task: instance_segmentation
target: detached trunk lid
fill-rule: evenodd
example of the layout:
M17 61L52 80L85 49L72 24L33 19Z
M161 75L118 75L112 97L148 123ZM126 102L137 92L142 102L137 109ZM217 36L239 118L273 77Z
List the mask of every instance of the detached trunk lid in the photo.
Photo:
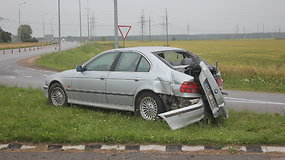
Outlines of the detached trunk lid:
M221 115L223 115L226 119L229 116L228 111L225 104L225 101L219 86L218 85L215 79L209 69L207 65L202 61L200 63L201 71L199 77L199 81L204 92L204 98L206 99L211 110L214 118L216 118Z

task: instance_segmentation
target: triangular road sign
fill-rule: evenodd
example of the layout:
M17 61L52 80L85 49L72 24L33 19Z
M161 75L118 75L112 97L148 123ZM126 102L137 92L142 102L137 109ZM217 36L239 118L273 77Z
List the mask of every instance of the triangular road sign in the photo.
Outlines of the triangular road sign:
M127 38L129 31L130 33L131 27L132 26L119 25L118 28L120 32L120 33L124 40ZM125 32L125 34L122 33Z

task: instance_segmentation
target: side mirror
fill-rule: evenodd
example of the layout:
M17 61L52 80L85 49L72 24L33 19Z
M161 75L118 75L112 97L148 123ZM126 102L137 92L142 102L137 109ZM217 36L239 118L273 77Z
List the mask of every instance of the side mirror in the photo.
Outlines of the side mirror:
M83 72L85 70L81 67L83 66L77 66L76 69L77 72Z

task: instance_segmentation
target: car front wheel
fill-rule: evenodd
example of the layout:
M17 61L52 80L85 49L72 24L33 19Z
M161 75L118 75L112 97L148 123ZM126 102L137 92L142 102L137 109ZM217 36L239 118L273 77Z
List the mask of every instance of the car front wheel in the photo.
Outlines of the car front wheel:
M59 83L56 83L52 84L49 90L49 101L55 106L63 106L67 104L67 97L63 87Z
M139 96L138 103L138 107L140 115L143 119L148 120L154 120L156 119L158 114L163 112L164 111L164 107L163 103L161 99L158 95L151 92L144 92Z

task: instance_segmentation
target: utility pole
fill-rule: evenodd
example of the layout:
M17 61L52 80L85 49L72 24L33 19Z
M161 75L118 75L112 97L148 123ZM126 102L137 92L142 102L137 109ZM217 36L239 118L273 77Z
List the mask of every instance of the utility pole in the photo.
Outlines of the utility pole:
M87 37L88 35L88 40L90 40L90 23L89 10L89 0L87 0L87 9L86 7L87 11L87 30L88 34Z
M80 30L80 43L82 40L82 26L81 13L81 0L79 0L79 16Z
M43 16L43 39L45 36L45 15L48 15L48 13L44 13Z
M90 35L92 40L95 36L95 17L93 12L92 14L90 22L91 20L90 24L91 22L90 27L91 27L90 30Z
M257 23L257 34L259 31L259 23Z
M237 23L236 28L236 33L239 34L239 25Z
M59 50L58 49L59 53L61 50L61 26L60 11L60 0L58 0L58 24L59 36L58 40Z
M190 25L188 23L187 28L187 40L190 40Z
M115 48L118 48L119 47L118 38L118 13L117 4L117 0L114 0L114 34Z
M149 41L151 41L151 17L149 17Z
M165 45L169 46L168 41L169 41L168 36L168 13L166 8L165 7L166 16L166 20L165 18L166 24L166 36L167 44Z
M142 10L141 23L141 40L144 41L144 29L145 19L144 14L144 10Z

